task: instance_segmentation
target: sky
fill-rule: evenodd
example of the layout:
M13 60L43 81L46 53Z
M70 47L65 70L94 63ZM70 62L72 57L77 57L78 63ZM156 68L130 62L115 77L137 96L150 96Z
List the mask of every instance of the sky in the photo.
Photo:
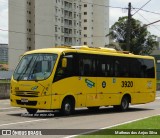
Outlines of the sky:
M109 21L110 27L117 21L119 17L126 16L128 15L128 12L126 8L128 8L128 3L131 2L132 8L131 14L135 16L132 17L139 20L143 23L141 24L147 24L160 20L160 1L158 0L110 0L110 6L111 6L109 10L110 14ZM0 0L0 43L8 43L8 32L4 30L8 30L8 0ZM148 31L152 34L160 37L160 22L158 22L147 27ZM134 14L135 12L139 9L134 9L137 8L142 8L140 7L145 6L141 9L146 10L150 12L146 12L141 10ZM152 12L154 13L151 13Z

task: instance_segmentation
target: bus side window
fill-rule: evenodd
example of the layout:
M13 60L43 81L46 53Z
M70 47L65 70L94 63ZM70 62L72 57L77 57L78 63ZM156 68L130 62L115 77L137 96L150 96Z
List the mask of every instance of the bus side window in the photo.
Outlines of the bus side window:
M115 77L118 77L119 75L119 61L117 59L115 62Z
M79 64L78 62L79 68L79 76L95 76L96 72L95 74L96 70L96 63L94 58L91 58L91 56L87 54L82 54L80 55L79 56Z
M79 60L79 75L82 76L84 75L84 71L83 62L82 60Z
M70 77L74 75L75 75L76 70L74 66L75 66L74 63L74 56L71 54L67 55L64 56L62 55L59 61L56 71L54 79L54 81L57 81L65 78ZM63 68L62 65L62 61L63 57L67 58L67 67Z

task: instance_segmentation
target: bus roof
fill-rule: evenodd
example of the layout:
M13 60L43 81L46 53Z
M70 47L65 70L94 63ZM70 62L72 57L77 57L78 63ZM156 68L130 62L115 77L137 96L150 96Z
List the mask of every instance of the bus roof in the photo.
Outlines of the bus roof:
M106 55L121 56L129 57L142 58L148 58L146 59L150 58L152 59L155 57L149 56L135 55L131 53L128 51L118 51L112 48L98 47L89 47L85 45L83 46L59 46L52 48L47 48L34 50L26 52L24 55L38 53L54 53L61 54L63 52L75 52L82 53L95 54Z

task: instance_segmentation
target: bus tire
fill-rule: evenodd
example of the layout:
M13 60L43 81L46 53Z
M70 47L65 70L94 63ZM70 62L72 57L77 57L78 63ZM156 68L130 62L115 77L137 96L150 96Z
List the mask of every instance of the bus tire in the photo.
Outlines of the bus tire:
M37 109L26 108L27 112L30 114L36 114L37 110Z
M124 96L121 101L121 104L119 105L115 105L114 108L115 110L120 111L126 111L129 107L129 100L127 96Z
M126 111L129 107L129 100L127 96L126 96L122 98L121 105L120 104L121 111Z
M75 108L72 100L68 98L67 98L65 99L64 99L61 107L61 111L62 115L63 115L67 116L72 114L74 112L74 108Z

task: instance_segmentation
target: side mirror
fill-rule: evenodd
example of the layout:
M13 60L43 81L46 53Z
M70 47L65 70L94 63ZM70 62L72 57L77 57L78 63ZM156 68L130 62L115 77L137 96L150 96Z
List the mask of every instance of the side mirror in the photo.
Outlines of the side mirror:
M67 67L67 58L63 58L62 61L62 67L65 68Z

